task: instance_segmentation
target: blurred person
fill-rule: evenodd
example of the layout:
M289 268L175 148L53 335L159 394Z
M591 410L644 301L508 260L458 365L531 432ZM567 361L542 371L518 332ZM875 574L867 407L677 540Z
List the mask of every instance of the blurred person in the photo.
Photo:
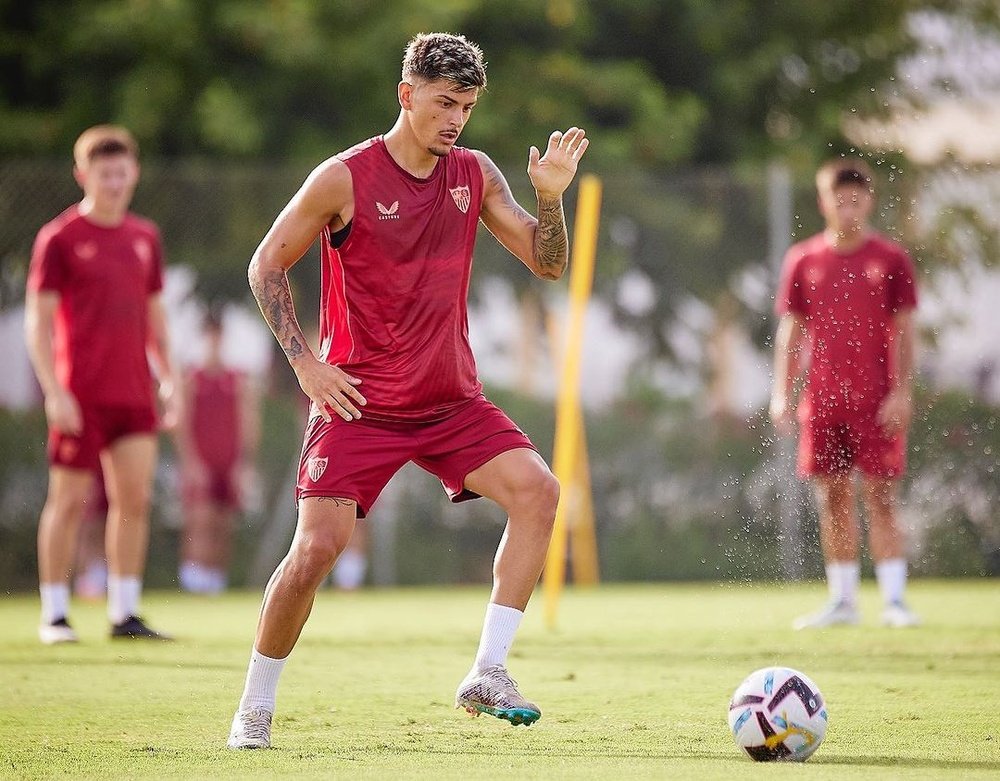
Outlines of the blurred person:
M181 588L192 593L219 594L227 587L235 515L241 509L241 495L253 477L253 467L259 440L259 423L256 395L248 376L225 365L222 353L223 321L217 313L209 313L204 319L202 329L205 345L205 356L202 364L186 373L184 380L184 401L175 435L181 466L184 513L178 579Z
M349 542L357 518L363 518L394 473L410 460L438 477L454 502L485 496L497 502L509 516L494 561L494 580L476 658L456 693L456 706L521 724L537 721L541 710L521 695L506 669L506 657L541 570L550 539L559 491L558 483L528 437L483 395L468 337L467 298L474 244L479 221L539 278L558 280L568 263L568 239L561 200L589 143L582 128L552 133L543 153L531 146L527 173L537 195L537 219L517 204L502 173L484 153L455 145L487 82L481 49L460 35L419 34L407 44L397 95L400 111L393 128L320 163L277 218L250 262L249 278L256 300L311 404L297 483L298 520L291 547L266 587L245 685L228 740L230 748L268 747L278 679L308 617L317 590ZM321 240L323 277L319 357L312 353L296 319L286 274L318 236Z
M128 211L139 177L138 146L128 130L103 124L86 130L74 145L74 175L84 197L39 230L33 249L27 287L26 310L26 342L43 394L48 427L49 485L38 534L41 617L38 636L46 645L78 640L69 622L70 580L80 522L99 465L103 471L108 507L105 544L108 564L107 609L113 638L167 639L143 623L139 609L148 544L150 499L157 453L158 412L149 360L154 362L164 409L163 425L169 426L176 417L173 371L162 302L162 262L159 232L154 224Z
M104 541L106 533L106 522L108 507L107 497L105 492L103 473L99 467L95 473L90 496L85 505L80 525L74 569L73 594L83 599L94 601L105 598L107 591L107 579L108 575Z
M769 412L779 434L792 433L794 384L802 372L806 381L798 403L799 447L797 466L799 476L813 480L818 503L820 534L830 600L823 610L796 620L796 629L859 623L858 606L860 527L856 512L856 481L860 488L868 522L870 547L883 602L882 623L896 628L916 625L920 620L904 601L907 573L904 536L897 520L897 482L905 470L907 432L913 413L914 315L917 299L914 267L904 248L868 226L875 200L872 170L860 159L838 159L821 166L816 177L818 204L826 230L788 249L775 305L780 318L776 336L774 382Z
M340 554L331 572L330 579L334 587L343 591L354 591L364 586L368 565L368 530L366 525L357 525L354 530L346 547Z

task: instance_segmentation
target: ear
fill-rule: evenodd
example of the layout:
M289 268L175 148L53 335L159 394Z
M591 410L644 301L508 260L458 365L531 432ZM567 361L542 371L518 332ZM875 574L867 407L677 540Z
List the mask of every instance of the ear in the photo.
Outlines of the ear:
M398 100L402 109L407 111L412 109L413 101L413 86L409 83L405 81L400 81L397 87Z
M74 165L73 170L73 176L79 187L83 189L85 185L86 177L85 173L81 170L78 166Z

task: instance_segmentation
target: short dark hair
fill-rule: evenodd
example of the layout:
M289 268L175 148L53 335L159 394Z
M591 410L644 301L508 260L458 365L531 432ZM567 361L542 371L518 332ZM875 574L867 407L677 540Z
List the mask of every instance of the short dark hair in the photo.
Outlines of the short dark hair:
M843 185L855 185L867 189L874 195L874 178L872 170L863 160L854 158L840 158L828 162L821 166L816 175L816 184L818 192L831 191Z
M486 67L480 47L463 36L446 33L420 33L412 38L407 46L402 63L402 77L404 81L414 76L430 80L444 79L458 85L460 89L486 89Z

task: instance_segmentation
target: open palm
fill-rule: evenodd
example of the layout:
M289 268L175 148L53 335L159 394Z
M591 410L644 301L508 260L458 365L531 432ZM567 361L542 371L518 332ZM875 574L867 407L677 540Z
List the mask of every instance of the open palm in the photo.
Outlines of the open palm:
M551 134L543 156L535 145L529 149L528 175L537 193L541 196L560 197L572 181L576 173L579 160L587 149L589 142L583 129L572 127L565 132L556 131Z

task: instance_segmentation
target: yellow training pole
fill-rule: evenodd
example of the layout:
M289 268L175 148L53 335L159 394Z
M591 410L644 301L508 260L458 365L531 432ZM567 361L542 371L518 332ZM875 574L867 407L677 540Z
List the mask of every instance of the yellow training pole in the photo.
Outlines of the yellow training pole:
M594 512L587 443L582 412L581 409L577 419L578 462L574 472L572 517L569 524L570 550L573 566L573 583L579 586L593 586L599 583L599 571Z
M557 404L553 466L555 475L566 489L573 485L574 471L578 463L579 431L577 424L581 417L579 386L584 321L592 287L600 211L601 183L599 177L590 174L581 176L574 229L570 271L568 327ZM543 581L545 596L545 616L547 625L554 629L560 593L564 584L567 546L567 526L566 513L570 502L560 501L556 514L552 538L548 552Z

